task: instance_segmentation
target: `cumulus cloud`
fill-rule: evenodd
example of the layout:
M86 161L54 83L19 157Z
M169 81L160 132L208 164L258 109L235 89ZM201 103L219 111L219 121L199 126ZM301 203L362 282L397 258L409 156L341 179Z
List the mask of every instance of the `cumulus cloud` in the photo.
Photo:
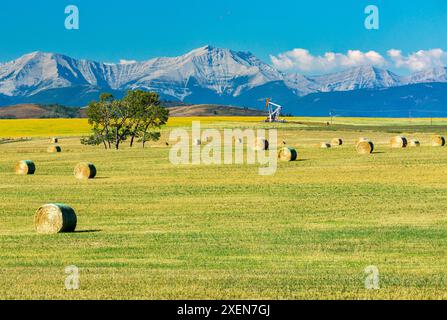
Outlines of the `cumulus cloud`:
M405 68L411 71L419 71L445 66L447 63L447 53L441 49L421 50L407 55L403 55L401 50L392 49L387 52L389 57L393 63L397 68Z
M371 51L363 52L359 50L349 50L345 53L340 53L328 52L322 55L314 55L305 49L298 48L293 50L282 53L276 56L271 55L270 58L273 66L282 71L294 71L306 73L315 72L315 73L336 71L342 69L359 66L368 65L379 67L390 67L406 69L412 71L419 71L436 67L447 65L447 53L440 49L422 50L406 55L403 54L401 50L392 49L387 52L387 57L375 51Z
M321 56L312 55L308 50L299 48L286 52L282 53L276 56L270 56L272 62L275 67L280 70L285 71L316 72L326 72L336 70L342 68L352 67L366 65L371 65L381 67L385 66L387 63L385 58L377 52L373 51L363 52L359 50L349 50L346 54L340 53L328 52Z

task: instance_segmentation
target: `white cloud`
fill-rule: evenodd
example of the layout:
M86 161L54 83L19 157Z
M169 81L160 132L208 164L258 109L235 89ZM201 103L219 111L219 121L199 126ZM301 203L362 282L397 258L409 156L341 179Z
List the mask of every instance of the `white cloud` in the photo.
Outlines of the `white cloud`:
M282 53L277 56L270 56L272 62L275 67L280 70L285 71L316 72L324 72L333 71L338 69L366 65L371 65L381 67L385 66L387 63L385 58L377 52L373 51L364 52L357 50L349 50L346 54L340 53L328 52L321 56L314 56L307 50L299 48L288 52Z
M324 73L358 66L369 65L379 67L388 67L399 69L399 68L411 71L419 71L436 67L445 66L447 63L447 53L441 49L421 50L407 55L403 55L401 50L392 49L387 52L387 57L375 51L363 52L359 50L349 50L345 53L340 53L328 52L322 55L314 55L305 49L298 48L293 50L278 54L277 56L270 55L273 66L282 71L293 71L307 73Z
M445 66L447 63L447 53L441 49L421 50L410 54L406 56L402 54L402 50L392 49L387 52L389 57L397 69L398 68L403 68L408 69L411 71L419 71Z
M134 64L138 62L135 60L129 60L121 59L119 63L123 65L132 64Z

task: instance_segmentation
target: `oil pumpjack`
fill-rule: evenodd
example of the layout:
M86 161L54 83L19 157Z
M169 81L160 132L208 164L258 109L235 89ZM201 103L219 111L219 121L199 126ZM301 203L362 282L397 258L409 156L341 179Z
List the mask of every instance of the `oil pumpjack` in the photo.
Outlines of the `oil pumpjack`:
M268 109L268 114L269 112L268 118L264 121L267 122L271 122L269 123L276 122L285 122L284 120L280 120L279 118L281 114L281 112L283 108L281 105L271 102L271 99L267 99L266 102L266 109Z

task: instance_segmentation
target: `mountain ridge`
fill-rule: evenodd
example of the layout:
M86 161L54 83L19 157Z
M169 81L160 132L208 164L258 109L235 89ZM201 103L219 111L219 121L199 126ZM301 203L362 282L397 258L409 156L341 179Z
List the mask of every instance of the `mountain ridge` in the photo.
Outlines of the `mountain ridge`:
M82 106L97 98L101 92L108 91L120 97L128 90L142 89L158 92L163 99L191 103L212 103L256 107L263 107L262 99L272 98L278 101L285 100L297 105L299 100L307 96L335 92L346 92L366 89L374 91L426 83L447 83L447 69L443 67L416 73L409 76L400 76L388 70L370 66L360 66L341 71L319 76L309 76L298 74L286 74L263 62L250 52L216 48L208 45L193 50L183 55L175 57L161 57L138 62L106 63L82 59L75 59L63 54L36 51L22 56L15 60L0 64L0 106L22 103L57 103L73 106ZM297 109L291 105L289 109Z

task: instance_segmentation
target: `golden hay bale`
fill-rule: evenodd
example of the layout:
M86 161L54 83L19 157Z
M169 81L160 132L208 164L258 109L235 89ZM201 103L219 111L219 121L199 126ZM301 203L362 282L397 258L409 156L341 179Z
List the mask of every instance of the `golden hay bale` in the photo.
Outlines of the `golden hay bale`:
M328 149L331 148L331 144L330 143L326 143L324 142L320 144L320 148L324 149Z
M74 170L74 174L77 179L94 179L97 173L96 167L91 163L82 162L82 163L77 164Z
M47 152L52 153L60 153L62 150L60 146L50 146L49 148L48 146Z
M194 145L196 146L200 146L202 143L203 142L199 139L194 139L193 144Z
M76 228L77 222L77 218L74 210L70 207L66 205L62 204L48 204L39 208L36 212L34 217L34 221L35 229L37 233L46 234L54 234L64 232L74 232Z
M56 137L54 137L50 139L50 143L54 144L58 143L59 139Z
M243 144L243 138L237 138L236 140L237 144Z
M369 141L370 141L370 139L363 137L361 137L357 139L355 143L356 145L362 142Z
M340 138L334 138L333 140L332 138L331 145L335 146L339 146L343 145L343 140Z
M359 154L371 154L374 150L374 146L373 142L369 141L362 141L358 143L357 142L356 149Z
M282 148L281 148L278 154L278 158L282 161L294 161L296 160L298 155L296 150L294 148L284 147Z
M411 139L409 142L409 146L412 147L420 147L420 143L419 141L415 139Z
M268 140L267 140L263 138L257 138L255 141L254 149L260 151L264 150L268 150L269 148L269 144Z
M433 136L432 139L432 146L438 147L443 146L445 146L446 142L445 137L441 136Z
M15 173L21 175L33 175L35 172L36 167L35 166L34 162L30 160L23 160L19 162L18 162L15 167Z
M406 138L402 136L396 136L390 139L390 144L392 148L406 148L408 144L408 142Z

